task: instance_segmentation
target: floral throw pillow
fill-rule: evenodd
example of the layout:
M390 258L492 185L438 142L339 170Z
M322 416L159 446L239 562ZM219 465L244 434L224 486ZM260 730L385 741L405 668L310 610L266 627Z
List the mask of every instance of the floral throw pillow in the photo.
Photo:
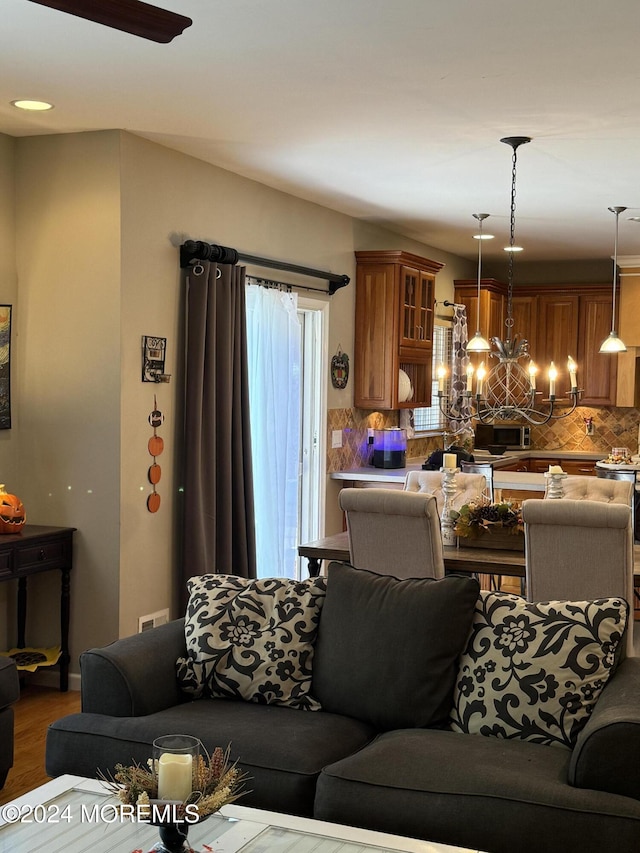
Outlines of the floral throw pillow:
M450 724L453 731L573 748L579 732L584 726L617 661L628 618L628 605L621 597L579 602L561 601L530 603L515 594L482 591L478 599L469 640L460 659Z
M191 578L188 582L189 599L185 621L187 656L177 660L177 676L181 689L195 697L242 699L258 703L285 705L299 709L318 710L321 704L310 694L314 645L326 589L326 579L314 578L298 582L284 578L248 580L231 575L204 575Z

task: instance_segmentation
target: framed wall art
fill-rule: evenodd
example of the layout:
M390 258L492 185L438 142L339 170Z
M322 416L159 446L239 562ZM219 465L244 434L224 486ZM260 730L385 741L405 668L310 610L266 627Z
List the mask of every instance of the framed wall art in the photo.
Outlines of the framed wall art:
M11 429L10 367L11 353L11 321L12 305L0 305L0 429Z

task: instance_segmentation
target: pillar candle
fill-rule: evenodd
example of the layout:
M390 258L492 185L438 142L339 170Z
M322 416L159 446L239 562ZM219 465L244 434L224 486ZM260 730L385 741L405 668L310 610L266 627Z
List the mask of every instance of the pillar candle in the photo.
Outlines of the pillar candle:
M445 453L443 456L443 467L446 469L455 469L457 466L457 457L455 453Z
M192 756L188 754L182 754L162 753L158 761L158 799L185 801L192 792Z

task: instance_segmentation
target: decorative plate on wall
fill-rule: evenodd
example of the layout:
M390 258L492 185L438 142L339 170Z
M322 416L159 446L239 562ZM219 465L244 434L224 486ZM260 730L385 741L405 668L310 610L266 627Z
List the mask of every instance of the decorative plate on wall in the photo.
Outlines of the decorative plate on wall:
M348 355L342 352L339 345L336 354L332 357L331 364L331 377L333 386L339 389L343 389L347 386L349 375L349 359Z

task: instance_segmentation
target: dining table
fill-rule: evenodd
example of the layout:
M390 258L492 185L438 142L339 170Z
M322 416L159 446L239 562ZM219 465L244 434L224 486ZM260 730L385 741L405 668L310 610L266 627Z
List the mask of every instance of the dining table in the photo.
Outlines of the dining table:
M512 550L456 546L443 546L445 572L510 576L522 579L521 589L525 579L525 555L523 550ZM348 531L344 531L298 546L298 556L308 559L308 569L310 577L319 576L323 560L331 561L348 562L350 558ZM640 544L634 544L634 587L640 587Z

